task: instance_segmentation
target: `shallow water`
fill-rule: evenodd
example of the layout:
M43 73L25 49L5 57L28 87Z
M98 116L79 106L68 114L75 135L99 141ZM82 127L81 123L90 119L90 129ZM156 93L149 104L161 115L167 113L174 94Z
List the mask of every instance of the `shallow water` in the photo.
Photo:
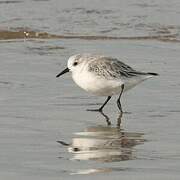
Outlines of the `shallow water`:
M151 1L147 2L117 1L104 1L103 7L96 1L73 1L33 1L0 1L0 12L1 16L0 23L0 63L0 102L0 178L5 179L89 179L96 178L101 179L118 178L129 179L179 179L180 155L180 134L179 129L180 101L179 92L180 84L179 59L180 55L179 36L179 1ZM81 52L99 53L117 57L132 66L140 70L156 72L161 75L141 84L125 94L122 99L124 111L129 112L123 114L121 128L116 127L118 115L115 96L103 111L109 117L112 125L107 127L106 118L99 113L86 111L87 108L95 108L103 102L104 98L92 96L77 87L73 82L68 74L58 79L54 77L66 66L67 58L71 55ZM166 36L165 40L157 37ZM101 38L103 36L116 38ZM149 38L136 38L145 36ZM154 35L158 38L150 38ZM126 39L116 37L128 37ZM39 33L44 33L42 37Z

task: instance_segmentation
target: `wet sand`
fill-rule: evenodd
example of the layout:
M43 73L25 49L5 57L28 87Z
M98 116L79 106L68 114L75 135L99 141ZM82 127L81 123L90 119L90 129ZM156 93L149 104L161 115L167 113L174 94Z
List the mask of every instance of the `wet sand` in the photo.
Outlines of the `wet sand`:
M1 92L0 99L0 178L5 179L53 179L110 179L159 179L179 179L180 175L179 169L180 165L180 147L179 143L180 137L179 129L180 101L179 92L180 84L179 59L180 55L179 36L179 25L177 20L179 16L178 1L166 2L160 0L155 3L132 3L124 1L121 5L117 1L111 2L105 2L107 8L102 8L99 4L96 9L92 2L82 4L79 0L75 4L61 1L1 1L0 8L2 16L0 29L4 32L16 32L16 37L0 38L0 88ZM106 118L99 113L86 111L86 109L97 107L104 101L103 97L96 97L86 93L75 85L68 74L60 78L54 78L66 65L67 59L70 55L83 52L98 53L112 56L120 59L139 70L158 72L160 76L146 81L123 95L122 102L124 111L128 112L123 115L120 129L116 128L117 119L119 115L115 96L103 111L110 118L111 126L107 126ZM130 39L113 39L59 38L63 36L126 37ZM18 32L42 32L48 37L40 37L18 36ZM173 42L170 37L166 42L159 39L132 39L131 37L173 36ZM49 34L58 36L50 38ZM157 18L148 14L155 14ZM27 10L31 2L31 8ZM168 18L162 18L166 14ZM130 24L122 26L126 22ZM71 24L75 24L72 29ZM113 28L108 31L109 27ZM79 20L75 21L79 16Z

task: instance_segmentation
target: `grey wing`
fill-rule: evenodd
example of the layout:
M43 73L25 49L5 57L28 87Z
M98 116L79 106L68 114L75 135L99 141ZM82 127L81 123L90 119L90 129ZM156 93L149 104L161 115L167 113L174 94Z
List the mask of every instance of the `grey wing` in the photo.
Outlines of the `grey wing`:
M97 60L95 60L89 63L89 71L93 72L97 75L99 76L103 76L108 79L120 78L125 77L125 78L129 78L133 76L144 75L148 73L146 73L137 71L132 68L124 63L116 59L108 57L102 57Z

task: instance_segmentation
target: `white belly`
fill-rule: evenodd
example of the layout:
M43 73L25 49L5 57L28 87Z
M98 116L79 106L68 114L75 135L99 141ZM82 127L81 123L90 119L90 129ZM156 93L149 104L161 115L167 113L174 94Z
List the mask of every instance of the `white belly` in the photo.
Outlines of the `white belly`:
M121 87L123 83L124 85L124 91L126 91L132 88L138 84L146 79L145 77L130 78L122 79L123 80L118 79L112 80L108 80L102 77L94 75L93 73L89 73L85 72L87 73L83 73L77 74L79 73L73 73L72 75L73 79L78 86L90 93L101 96L111 96L115 94L119 94L121 91Z
M121 85L124 83L120 81L108 80L104 79L106 78L102 78L99 76L95 76L91 73L88 73L88 75L86 71L86 74L81 73L80 77L78 74L73 74L73 79L77 85L81 87L82 89L86 90L86 91L96 95L103 96L111 96L115 94L117 94L121 92Z

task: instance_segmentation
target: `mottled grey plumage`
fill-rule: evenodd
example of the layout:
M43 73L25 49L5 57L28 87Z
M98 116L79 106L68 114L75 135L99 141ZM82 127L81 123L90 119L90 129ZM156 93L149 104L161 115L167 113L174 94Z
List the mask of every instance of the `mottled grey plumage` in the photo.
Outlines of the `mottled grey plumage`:
M111 79L118 78L123 78L123 77L127 78L131 78L133 76L142 75L146 75L149 73L140 72L135 70L129 66L122 62L114 58L108 57L107 57L100 56L93 59L88 65L88 69L90 72L94 72L95 74L99 76L103 76L108 79L113 78Z
M137 71L132 68L124 63L114 58L104 56L89 54L79 54L71 56L68 60L67 68L57 75L56 78L67 72L71 71L73 80L82 88L88 92L96 95L103 96L107 96L107 99L99 109L95 109L95 111L101 111L114 94L119 94L119 98L117 100L117 104L120 111L122 114L122 109L120 100L122 93L132 88L145 80L159 74L155 73L148 73Z

